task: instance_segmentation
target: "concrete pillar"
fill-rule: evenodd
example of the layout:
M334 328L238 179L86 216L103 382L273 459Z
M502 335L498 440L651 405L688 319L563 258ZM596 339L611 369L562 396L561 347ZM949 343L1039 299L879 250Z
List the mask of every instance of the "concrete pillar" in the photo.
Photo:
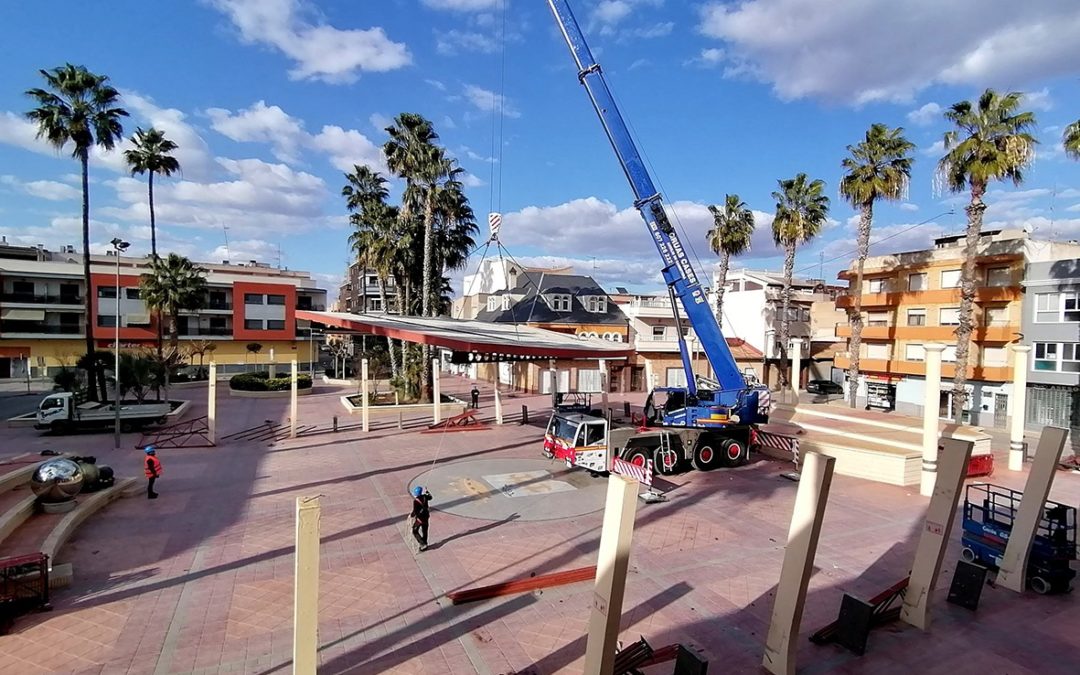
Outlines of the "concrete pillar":
M648 392L652 390L655 386L653 364L651 359L644 359L645 391Z
M1022 497L997 574L997 584L1019 593L1026 588L1026 568L1033 541L1068 434L1066 429L1050 426L1043 428Z
M269 352L269 357L268 370L270 378L275 378L277 374L276 373L276 367L275 352L272 347Z
M437 357L432 360L432 387L433 409L433 423L438 424L441 420L441 392L439 366L440 361Z
M550 359L548 369L550 374L551 390L551 398L552 408L554 409L557 398L558 386L558 374L556 368L556 362L554 359Z
M935 587L954 521L958 497L966 472L973 442L941 437L939 469L917 547L901 612L901 620L923 630L929 629L930 618L928 610L931 593Z
M290 399L290 438L296 438L297 434L298 420L298 361L294 358L291 362L291 376Z
M496 424L501 425L503 424L503 409L501 400L501 396L497 382L494 388L494 407Z
M1023 469L1024 453L1024 433L1026 413L1026 389L1028 365L1028 356L1032 347L1017 344L1013 344L1012 349L1014 358L1011 401L1012 413L1010 421L1010 445L1008 461L1008 469L1012 471L1019 471Z
M834 470L835 458L808 451L803 459L781 574L774 600L774 604L762 666L775 675L791 675L796 672L795 663L802 613Z
M316 675L318 640L318 589L319 575L320 511L319 496L309 497L297 497L296 502L296 544L294 591L294 626L293 673L297 675Z
M941 372L941 358L945 345L933 343L924 345L925 355L925 381L923 421L923 457L920 487L920 495L929 496L934 495L934 486L937 473L939 424L939 411Z
M610 474L599 548L596 576L588 629L587 645L583 673L609 675L613 674L621 616L622 605L637 503L638 481L616 474Z
M609 394L608 396L609 385L608 378L609 380L608 362L604 359L598 359L599 366L602 408L605 410L609 407Z
M770 329L765 331L765 344L763 350L766 359L770 359L775 358L775 338L776 330Z
M370 431L369 420L369 369L368 359L364 358L361 362L362 396L361 394L362 402L361 410L362 414L362 430L366 432Z
M210 443L216 445L216 403L217 373L216 362L212 361L209 363L208 398L208 402L207 425L208 429L207 436Z
M800 377L803 339L799 338L791 338L791 375L790 380L791 388L795 395L797 404L801 381Z

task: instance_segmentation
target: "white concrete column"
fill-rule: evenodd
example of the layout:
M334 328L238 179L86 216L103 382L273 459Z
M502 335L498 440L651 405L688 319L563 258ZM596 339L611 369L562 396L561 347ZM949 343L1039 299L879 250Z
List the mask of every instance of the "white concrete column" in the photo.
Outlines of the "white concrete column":
M776 332L773 328L765 331L765 343L763 351L766 358L770 359L775 358L775 336Z
M637 503L638 481L616 474L610 474L599 548L595 583L589 622L586 652L583 672L598 675L609 675L613 673L621 617L621 613Z
M294 593L294 626L293 671L294 675L316 675L318 640L318 589L319 575L320 511L319 496L309 497L297 497L296 502L296 543Z
M1014 358L1011 400L1012 413L1010 423L1010 445L1008 461L1008 469L1012 471L1019 471L1023 469L1024 453L1024 434L1026 414L1026 392L1028 361L1028 355L1031 350L1030 346L1014 344L1012 348Z
M432 387L433 409L433 423L438 424L441 420L441 389L439 367L440 361L437 357L432 360Z
M550 394L551 396L552 406L554 409L554 403L556 399L556 394L558 391L558 374L556 368L556 362L553 358L549 360L548 369L550 374L551 390ZM497 378L496 383L497 385Z
M655 386L654 379L654 374L652 360L647 357L644 361L645 387L645 391L648 392L652 390Z
M800 338L791 338L791 347L790 351L791 357L791 375L790 380L791 388L795 395L797 404L800 387L800 376L803 340Z
M362 404L361 408L362 416L362 430L366 432L370 431L369 422L369 376L368 367L369 369L368 359L364 358L361 362L362 396Z
M774 598L774 605L762 663L763 667L775 675L792 675L796 672L795 663L802 613L834 470L835 458L809 451L804 455L780 578Z
M945 345L934 343L924 345L925 355L925 381L923 423L923 457L920 487L920 495L927 496L934 494L934 486L937 473L939 422L940 387L941 379L941 358Z
M216 445L216 405L217 373L216 362L212 361L209 364L208 378L208 401L207 424L208 429L207 436L210 443Z
M1018 592L1023 592L1027 578L1027 564L1033 541L1068 434L1066 429L1050 426L1043 428L1022 497L997 574L997 584Z
M276 366L275 351L272 347L269 352L269 363L268 367L269 377L274 379L276 376Z
M608 363L606 359L598 359L600 376L601 396L602 408L606 414L609 404L609 381L608 383L609 376Z
M291 376L290 399L290 438L296 438L297 434L298 420L298 361L294 358L291 362Z
M498 383L496 381L494 388L494 407L496 424L501 425L503 424L503 409L501 399L501 395L498 387Z
M940 467L919 539L901 612L901 620L923 630L928 630L930 621L929 606L931 593L935 587L955 517L957 502L974 443L951 438L940 438L941 456Z

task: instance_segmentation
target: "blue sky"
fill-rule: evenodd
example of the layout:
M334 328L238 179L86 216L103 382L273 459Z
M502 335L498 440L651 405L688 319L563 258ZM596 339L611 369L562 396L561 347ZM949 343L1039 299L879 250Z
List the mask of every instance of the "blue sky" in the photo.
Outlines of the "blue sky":
M41 84L36 70L73 62L110 77L132 115L125 132L154 124L179 144L183 175L158 182L156 193L160 245L202 260L262 260L305 270L334 285L347 260L347 223L341 198L342 172L356 162L380 167L385 124L400 111L420 112L433 121L445 144L469 173L469 195L481 220L491 207L504 213L503 242L521 262L571 264L608 285L650 290L659 286L659 260L631 203L631 194L577 78L569 55L544 1L490 0L214 0L160 3L113 0L104 12L96 2L2 3L0 15L5 52L0 68L0 231L10 242L79 245L78 163L33 138L24 90ZM815 277L823 253L827 278L847 264L854 237L853 211L835 193L846 145L857 142L873 121L903 127L919 149L908 200L876 209L874 253L918 249L937 234L962 228L964 197L934 194L933 174L945 125L939 110L988 86L1026 92L1043 142L1022 188L998 184L988 196L988 226L1029 226L1041 237L1080 238L1080 164L1063 157L1060 130L1080 116L1080 6L1073 0L1019 3L1002 0L863 0L853 3L783 0L684 3L673 0L579 0L571 3L701 264L711 268L715 259L704 244L708 205L735 191L758 213L753 250L735 264L778 270L782 262L769 231L776 181L802 171L826 181L833 204L831 225L799 254L796 267ZM150 249L144 178L127 176L117 152L92 157L92 240L99 251L117 233L133 242L136 252Z

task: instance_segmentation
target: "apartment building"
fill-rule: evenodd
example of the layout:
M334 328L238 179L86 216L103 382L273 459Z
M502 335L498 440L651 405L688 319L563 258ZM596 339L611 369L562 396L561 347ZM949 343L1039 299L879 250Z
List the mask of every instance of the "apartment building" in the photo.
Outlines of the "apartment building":
M869 406L921 415L925 397L924 345L929 342L945 344L938 412L942 418L952 418L952 385L956 356L956 328L959 323L960 279L964 255L964 235L937 238L932 249L867 258L864 268L863 294L864 326L859 365L864 376L857 393ZM1075 250L1075 244L1055 244L1030 239L1023 231L1001 230L983 232L976 258L977 287L974 311L976 326L969 347L967 403L962 422L975 425L1005 427L1010 412L1011 374L1008 345L1031 340L1022 329L1025 298L1023 283L1026 262ZM837 297L836 308L847 310L855 301L850 294ZM837 353L835 367L846 370L850 362L847 353ZM850 338L850 326L844 325L838 331L839 337ZM840 273L840 278L851 281L855 272L851 269Z
M364 267L358 262L353 262L348 269L343 282L339 287L337 300L334 307L335 311L355 313L398 313L398 291L395 280L391 277L385 279L380 290L379 277L375 271ZM384 293L389 307L383 307L383 297Z
M158 333L157 321L140 297L139 280L148 269L148 258L119 258L119 283L117 283L117 259L111 255L91 257L91 312L88 319L85 306L86 291L81 256L68 247L55 253L36 246L11 255L0 254L0 378L51 377L61 366L72 366L85 351L85 331L88 327L99 349L112 349L118 328L121 348L132 349L155 346ZM207 290L202 309L182 313L178 322L179 339L186 345L201 339L212 345L212 354L224 373L243 369L254 360L259 362L299 360L304 368L317 356L317 347L307 322L295 320L296 309L324 310L327 296L305 272L280 270L252 261L246 264L197 263L206 270ZM251 342L263 346L256 356L246 349ZM26 251L37 251L32 259Z
M462 295L452 301L451 317L465 319L475 319L483 311L494 311L495 306L491 296L500 296L499 303L506 302L500 298L518 287L530 284L540 285L547 275L574 275L573 267L533 267L520 265L505 258L501 257L496 259L484 259L474 273L464 275L462 283Z

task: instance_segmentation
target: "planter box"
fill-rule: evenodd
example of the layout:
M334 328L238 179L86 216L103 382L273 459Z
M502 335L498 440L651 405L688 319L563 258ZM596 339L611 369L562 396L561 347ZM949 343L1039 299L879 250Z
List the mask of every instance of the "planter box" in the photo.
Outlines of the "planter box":
M289 398L292 390L288 389L281 391L247 391L230 389L230 396L234 397L249 398ZM298 396L310 395L313 390L312 388L298 389Z
M431 414L434 405L430 403L415 403L413 404L387 405L375 405L369 406L369 415L376 415L388 413L415 414ZM443 395L444 400L440 405L440 413L443 419L463 413L468 407L466 403L453 397ZM354 394L340 397L341 402L350 415L362 415L362 406L356 405L350 401L350 397L359 395Z

